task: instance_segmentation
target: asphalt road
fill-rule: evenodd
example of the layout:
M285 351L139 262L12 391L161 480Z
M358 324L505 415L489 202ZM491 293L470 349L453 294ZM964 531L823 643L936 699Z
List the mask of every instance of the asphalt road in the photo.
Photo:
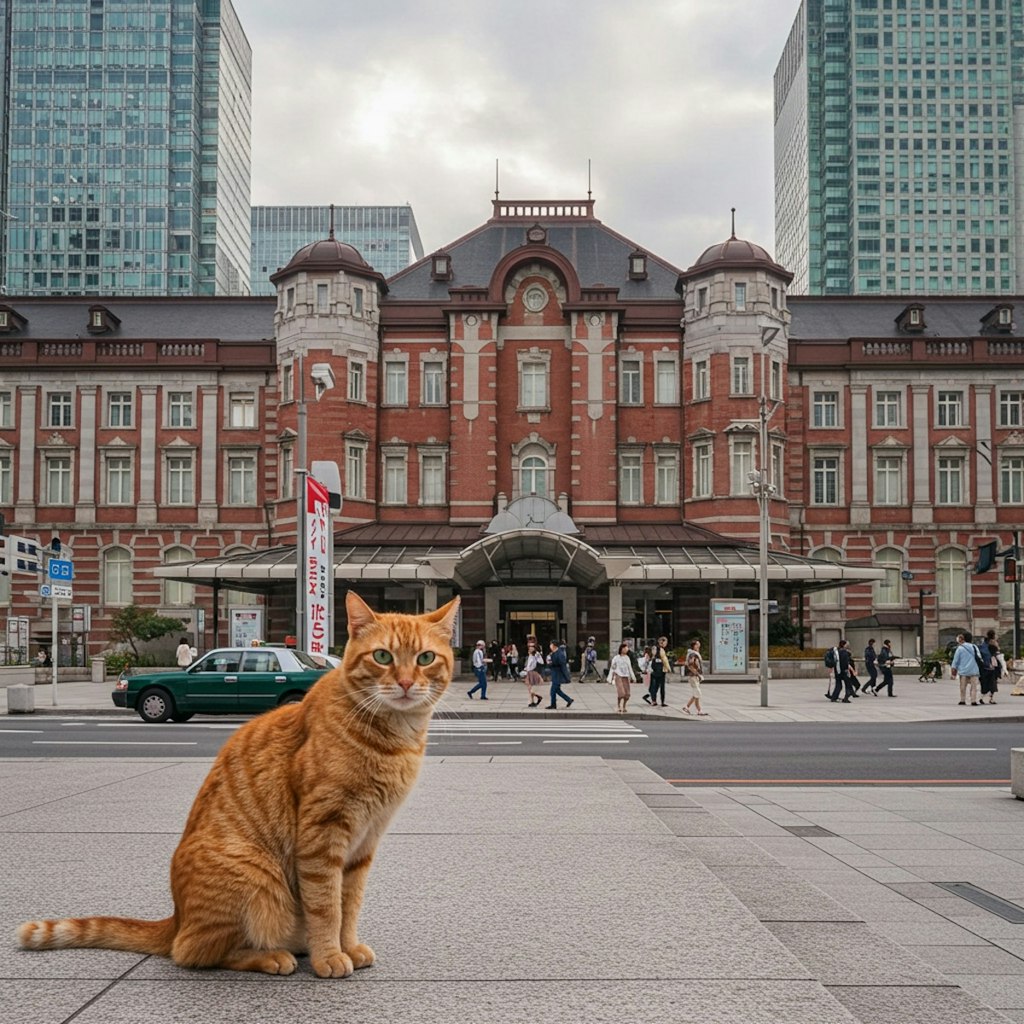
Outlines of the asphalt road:
M505 719L439 721L432 727L428 755L590 755L641 760L661 776L680 785L767 783L991 784L1009 782L1009 748L1024 745L1024 725L1012 722L881 724L754 724L666 722L623 720ZM213 757L226 739L247 719L207 717L180 724L150 725L137 720L48 717L0 720L0 757L147 757L160 758Z

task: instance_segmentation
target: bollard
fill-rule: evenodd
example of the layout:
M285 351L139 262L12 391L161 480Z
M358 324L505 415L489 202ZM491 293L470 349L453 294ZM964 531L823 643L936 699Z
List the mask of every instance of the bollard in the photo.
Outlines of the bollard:
M34 704L34 688L23 684L7 687L7 702L8 714L18 714L33 713L35 709Z
M1024 799L1024 748L1011 748L1010 752L1011 758L1011 793L1018 799Z

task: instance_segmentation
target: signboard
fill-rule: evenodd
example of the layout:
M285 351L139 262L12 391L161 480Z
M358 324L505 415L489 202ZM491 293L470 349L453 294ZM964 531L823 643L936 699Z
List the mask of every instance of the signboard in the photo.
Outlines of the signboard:
M7 636L6 645L12 652L18 652L21 663L26 663L28 659L29 639L29 619L25 617L9 617L7 621Z
M47 567L47 575L50 580L61 582L69 582L74 578L73 567L73 561L50 558Z
M303 590L305 607L303 617L304 636L300 640L301 648L311 654L327 654L333 635L330 611L332 576L330 561L330 499L328 488L310 476L306 478L306 562L303 568L304 580Z
M91 607L87 605L72 606L72 631L75 633L86 633L90 632L91 626Z
M44 598L61 599L71 599L73 596L73 588L69 585L52 583L54 584L41 584L39 590L40 596Z
M263 608L233 608L229 609L230 629L230 646L236 647L249 646L253 640L262 641L264 629L263 620Z
M749 614L747 600L711 600L711 621L712 627L711 650L711 665L715 675L741 675L748 673L749 637Z

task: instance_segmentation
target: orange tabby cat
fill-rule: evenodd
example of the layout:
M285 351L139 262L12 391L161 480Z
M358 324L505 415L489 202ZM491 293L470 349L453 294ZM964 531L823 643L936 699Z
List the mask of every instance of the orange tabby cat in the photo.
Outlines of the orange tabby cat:
M224 746L197 796L170 866L174 914L160 922L104 917L25 922L17 932L23 948L97 947L169 956L179 965L290 974L296 967L295 953L308 951L313 970L321 977L343 977L374 962L374 952L357 938L357 922L369 868L382 834L414 783L422 761L431 713L450 682L453 666L451 635L459 598L436 611L417 616L375 613L351 592L346 597L349 638L341 668L322 676L301 703L282 706L249 722Z

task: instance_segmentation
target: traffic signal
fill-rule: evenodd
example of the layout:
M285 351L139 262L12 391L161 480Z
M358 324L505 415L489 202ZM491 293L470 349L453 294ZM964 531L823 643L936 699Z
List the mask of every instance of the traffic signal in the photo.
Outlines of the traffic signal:
M1017 560L1013 557L1008 557L1004 559L1003 568L1003 580L1007 583L1013 583L1017 581Z

